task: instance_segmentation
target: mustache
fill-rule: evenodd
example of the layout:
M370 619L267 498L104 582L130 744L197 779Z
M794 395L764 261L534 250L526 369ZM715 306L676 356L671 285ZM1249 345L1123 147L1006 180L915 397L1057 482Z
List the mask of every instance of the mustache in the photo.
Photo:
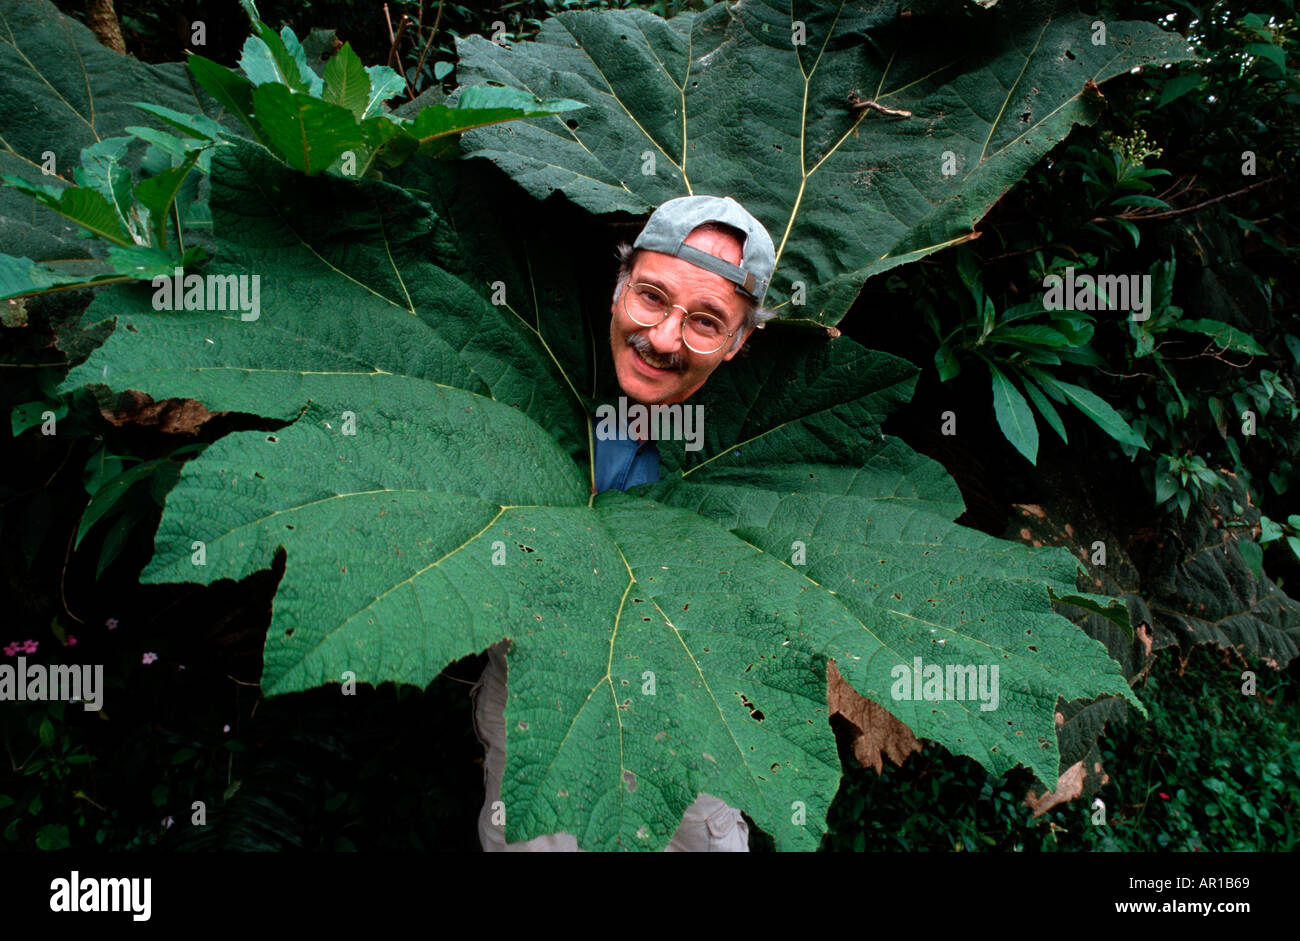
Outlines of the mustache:
M665 354L657 351L647 337L640 333L633 333L628 335L626 343L639 353L644 354L648 353L659 359L666 359L669 364L666 368L680 370L685 366L685 358L677 353Z

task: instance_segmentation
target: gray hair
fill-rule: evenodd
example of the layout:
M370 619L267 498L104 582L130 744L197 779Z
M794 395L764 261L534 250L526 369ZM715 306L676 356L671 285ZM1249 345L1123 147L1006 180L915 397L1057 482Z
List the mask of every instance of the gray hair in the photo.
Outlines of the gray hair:
M744 318L742 325L743 333L739 333L733 347L740 344L755 328L760 328L768 321L776 317L776 312L745 297ZM613 298L616 303L631 275L639 249L634 249L631 244L624 242L616 246L615 253L620 264ZM692 232L705 231L724 232L743 240L743 234L731 227L716 223L705 223L696 227Z

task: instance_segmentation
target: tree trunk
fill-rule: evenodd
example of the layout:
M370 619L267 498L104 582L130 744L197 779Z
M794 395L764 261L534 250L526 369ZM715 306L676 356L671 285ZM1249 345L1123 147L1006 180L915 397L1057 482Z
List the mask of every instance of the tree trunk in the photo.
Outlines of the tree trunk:
M114 8L113 0L86 0L87 22L89 27L103 45L121 54L125 54L126 48L119 21Z

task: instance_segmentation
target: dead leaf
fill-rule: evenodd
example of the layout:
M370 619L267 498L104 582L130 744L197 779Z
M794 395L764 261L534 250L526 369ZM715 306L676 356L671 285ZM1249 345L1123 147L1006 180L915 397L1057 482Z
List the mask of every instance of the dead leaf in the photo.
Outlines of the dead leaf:
M883 772L882 756L887 758L896 766L901 766L910 754L920 752L921 746L910 729L881 706L857 693L841 675L833 660L828 665L828 705L830 715L841 715L854 729L853 748L854 756L864 768L874 768L878 774Z
M120 395L116 408L100 410L103 417L115 426L131 425L154 428L167 434L193 434L210 419L226 414L225 412L210 412L195 399L168 399L157 403L148 395L131 389Z
M1052 808L1081 796L1086 773L1083 762L1078 761L1059 776L1056 790L1044 793L1040 798L1033 790L1029 791L1024 802L1031 810L1034 817L1040 816Z
M1148 624L1144 622L1137 624L1135 631L1137 639L1143 644L1146 658L1152 656L1153 642L1152 634Z

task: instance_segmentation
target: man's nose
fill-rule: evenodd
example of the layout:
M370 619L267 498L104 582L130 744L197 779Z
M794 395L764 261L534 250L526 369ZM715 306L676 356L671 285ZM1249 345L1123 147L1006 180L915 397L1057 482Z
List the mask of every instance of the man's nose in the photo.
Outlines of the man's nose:
M647 328L647 334L652 344L658 352L667 354L678 352L682 346L682 319L685 315L679 305L674 305L670 310L668 316L655 327Z

